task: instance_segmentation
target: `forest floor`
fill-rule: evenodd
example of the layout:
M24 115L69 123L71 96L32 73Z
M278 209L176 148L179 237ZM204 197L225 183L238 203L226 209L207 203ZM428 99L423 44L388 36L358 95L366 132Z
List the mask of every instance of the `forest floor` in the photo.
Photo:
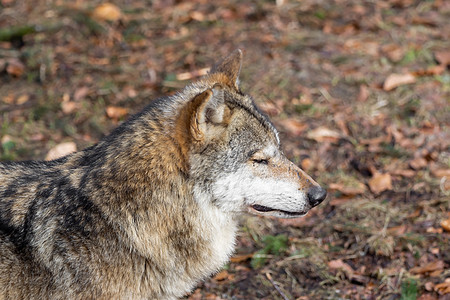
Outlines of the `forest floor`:
M235 255L220 273L200 284L186 299L367 299L450 299L450 1L397 0L367 1L346 0L206 1L120 0L108 5L99 1L39 0L0 0L0 160L45 159L55 147L62 151L84 148L95 143L130 115L140 110L157 97L173 93L206 72L213 63L237 48L244 49L244 63L240 78L242 90L251 95L280 131L285 154L329 190L327 200L303 218L286 220L269 219L247 216L243 218Z

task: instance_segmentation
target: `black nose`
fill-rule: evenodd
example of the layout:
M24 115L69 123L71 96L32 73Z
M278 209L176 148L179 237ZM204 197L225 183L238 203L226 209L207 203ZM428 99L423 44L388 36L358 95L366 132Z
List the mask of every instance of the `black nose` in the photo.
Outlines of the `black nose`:
M309 189L307 194L309 203L310 204L312 208L313 207L317 206L319 204L326 198L327 192L326 190L319 186L313 186L310 188Z

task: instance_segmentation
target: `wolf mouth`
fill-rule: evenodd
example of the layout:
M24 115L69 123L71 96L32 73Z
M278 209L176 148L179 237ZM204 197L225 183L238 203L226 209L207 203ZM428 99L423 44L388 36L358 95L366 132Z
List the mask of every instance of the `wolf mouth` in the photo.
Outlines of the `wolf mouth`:
M287 215L292 216L301 216L306 214L306 213L301 211L297 212L293 212L277 209L271 208L266 206L255 204L250 206L255 210L259 212L271 212L275 211L280 212Z

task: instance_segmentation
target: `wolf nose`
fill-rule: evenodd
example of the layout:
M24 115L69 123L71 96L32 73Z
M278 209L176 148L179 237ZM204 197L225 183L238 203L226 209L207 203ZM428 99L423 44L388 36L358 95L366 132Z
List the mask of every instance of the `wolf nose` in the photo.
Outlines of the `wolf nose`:
M323 188L319 186L313 186L309 188L307 195L309 203L312 206L310 207L314 207L321 203L326 197L327 193L327 191Z

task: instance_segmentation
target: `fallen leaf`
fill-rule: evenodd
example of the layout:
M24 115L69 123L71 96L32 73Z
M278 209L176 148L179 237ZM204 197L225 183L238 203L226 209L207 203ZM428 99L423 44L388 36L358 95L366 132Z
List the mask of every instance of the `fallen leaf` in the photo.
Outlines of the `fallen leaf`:
M251 254L241 254L235 255L232 257L231 257L230 261L234 263L239 263L247 260L253 257L253 253L249 253Z
M306 157L308 158L303 159L300 164L302 169L307 171L311 169L313 167L313 163L311 159L311 158Z
M54 160L60 158L76 151L77 149L76 144L73 142L65 142L57 145L50 149L46 157L45 156L45 160Z
M24 94L20 96L15 100L17 101L15 101L17 105L21 105L27 102L29 99L30 98L29 95L25 94Z
M420 216L422 211L422 209L418 208L416 210L407 216L407 218L416 218Z
M3 72L5 69L6 65L6 61L5 59L1 59L0 57L0 72Z
M437 65L429 67L426 69L422 69L412 72L413 75L418 76L438 75L442 74L445 71L446 67L445 65Z
M415 267L410 270L411 273L418 274L423 274L433 272L437 270L443 270L444 268L444 262L441 260L437 260L424 265L426 266L419 267Z
M104 3L99 5L93 10L92 17L98 20L114 21L118 21L122 16L122 13L119 7L111 3Z
M190 80L190 79L206 75L209 72L210 68L204 68L202 69L196 70L191 72L181 73L176 75L176 79L182 81L186 80Z
M336 259L338 260L333 260L328 262L328 267L331 269L343 269L347 276L350 278L350 277L354 272L354 271L351 266L344 262L340 259Z
M446 231L449 232L450 232L450 217L449 219L443 220L441 223L442 228Z
M224 280L228 278L229 274L227 270L223 270L221 271L214 276L214 279L218 281L220 281Z
M299 136L307 129L308 125L304 123L298 121L294 119L286 119L281 121L280 122L280 123L285 129L287 131L292 135L297 136Z
M78 87L74 93L74 101L78 101L84 98L88 95L89 91L89 88L85 86L82 87L79 88Z
M273 103L269 102L264 102L259 105L259 106L261 110L265 113L270 116L274 116L278 115L281 111L282 110Z
M401 225L397 226L391 227L387 229L387 233L394 236L399 236L403 235L406 231L407 227L406 225Z
M108 106L106 109L106 113L109 118L114 119L119 119L127 115L128 113L128 109L126 108L114 106Z
M312 139L318 142L326 142L324 141L336 142L341 138L341 134L336 131L329 129L325 127L319 127L315 129L308 132L306 137L310 139Z
M5 96L3 96L2 101L3 102L9 104L13 104L15 99L15 98L13 94L9 94Z
M403 49L400 45L394 44L386 44L388 45L383 45L381 48L381 50L390 60L394 62L398 62L404 57L405 53L405 49Z
M418 170L427 166L428 164L426 159L422 157L417 157L413 159L409 162L410 167L414 169L414 170Z
M397 169L390 171L391 175L395 175L404 177L409 178L414 177L416 175L416 171L408 169Z
M76 110L80 107L79 103L77 103L73 101L68 101L66 102L62 102L61 104L61 108L64 114L70 114Z
M450 278L447 278L443 283L437 284L435 286L435 291L442 295L450 294Z
M436 177L445 177L450 178L450 169L432 169L431 172L432 175Z
M297 227L301 228L302 227L313 226L317 222L316 218L312 218L313 214L309 213L307 216L303 217L284 219L278 219L278 221L282 226L289 227Z
M8 61L8 64L6 68L7 73L11 75L16 77L20 77L24 72L25 71L25 67L23 63L16 59L12 59Z
M434 287L434 283L432 282L426 282L425 285L424 284L426 290L428 291L432 291Z
M388 172L384 174L376 172L373 176L368 182L370 189L373 193L378 194L384 191L393 189L392 188L392 181L391 176Z
M338 198L332 198L329 203L330 206L339 206L346 203L350 201L352 201L353 197L340 197Z
M383 88L385 91L390 91L402 85L410 84L416 82L416 78L413 74L409 73L405 73L407 74L392 74L387 77L384 83Z
M367 189L365 184L361 182L355 182L355 183L351 185L351 186L338 183L331 183L329 186L330 189L338 191L345 195L353 196L356 195L363 194L366 190Z
M428 228L427 228L426 232L429 233L441 234L443 231L443 229L442 228L438 228L430 227Z
M195 292L190 295L188 299L191 300L201 300L202 298L201 290L200 289L196 289Z
M368 87L365 85L360 85L359 93L357 99L358 102L365 102L368 98L370 94L369 91Z
M413 24L418 24L428 26L437 26L437 22L436 17L435 15L429 15L427 16L413 16L412 20L411 20Z
M438 51L434 53L436 60L442 65L446 66L450 65L450 51Z

